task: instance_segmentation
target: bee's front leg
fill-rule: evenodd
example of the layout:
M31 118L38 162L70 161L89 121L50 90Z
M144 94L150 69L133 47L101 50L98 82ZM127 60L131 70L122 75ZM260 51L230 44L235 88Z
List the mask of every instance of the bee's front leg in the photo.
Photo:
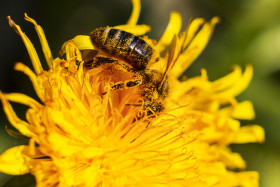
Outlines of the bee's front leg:
M119 90L125 88L125 89L136 86L142 83L142 80L140 79L136 79L138 80L131 80L123 82L112 83L111 88L111 90Z

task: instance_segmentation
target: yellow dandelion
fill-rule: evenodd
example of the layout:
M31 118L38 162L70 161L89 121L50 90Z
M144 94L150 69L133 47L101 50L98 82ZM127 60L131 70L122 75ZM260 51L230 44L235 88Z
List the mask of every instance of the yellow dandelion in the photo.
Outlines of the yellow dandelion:
M8 17L9 24L20 36L25 44L33 64L34 72L22 63L16 63L15 69L24 73L29 77L40 100L36 101L32 98L20 93L1 93L0 95L4 110L10 123L23 135L29 138L29 145L22 145L11 148L0 155L0 171L12 175L19 175L30 173L34 175L38 187L53 186L69 187L90 186L258 186L258 173L254 171L243 171L247 165L240 155L231 151L228 146L232 143L264 142L264 130L258 125L240 126L239 119L249 120L254 118L254 110L251 101L245 101L239 102L234 98L246 88L252 77L252 68L249 64L243 73L240 67L235 66L231 73L213 82L208 80L206 70L202 68L200 76L189 78L179 78L182 74L200 54L208 42L218 20L215 16L209 23L200 18L192 20L186 30L181 35L181 16L176 12L171 12L170 21L164 33L158 43L144 35L143 39L160 55L157 62L148 64L147 69L154 69L160 72L155 74L160 77L159 83L168 85L168 93L163 97L152 95L153 99L139 94L147 82L140 81L139 85L114 90L112 85L121 84L127 84L130 80L134 80L138 71L128 71L121 66L126 64L110 55L114 59L113 63L102 64L95 68L82 68L91 62L87 60L93 57L92 52L97 57L105 57L109 54L100 54L100 49L93 45L89 36L80 35L66 42L62 47L61 54L65 54L65 59L53 58L42 28L32 19L25 14L25 20L33 23L38 34L49 69L44 70L34 47L21 28ZM146 25L137 25L140 9L140 0L133 0L133 9L132 14L127 24L114 27L137 35L143 35L151 29ZM20 119L13 110L10 102L20 103L29 107L26 113L26 121ZM152 104L159 101L164 108L161 112L152 109ZM19 136L17 132L7 130L12 136ZM166 78L169 82L163 83L162 77ZM147 100L151 103L146 106Z

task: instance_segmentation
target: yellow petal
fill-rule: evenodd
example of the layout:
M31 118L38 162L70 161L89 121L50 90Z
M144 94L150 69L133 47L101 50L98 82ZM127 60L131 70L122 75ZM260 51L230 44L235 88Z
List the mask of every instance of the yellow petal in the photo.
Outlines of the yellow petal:
M182 19L180 14L177 12L171 12L170 17L169 24L168 24L166 29L162 36L158 42L156 48L159 52L163 51L171 42L174 35L178 35L180 31L182 23Z
M19 103L30 107L31 108L37 108L37 109L41 107L42 107L42 105L32 98L24 94L18 93L8 93L10 94L5 94L6 99L10 101Z
M100 148L96 147L91 147L87 148L84 150L83 151L84 156L87 158L91 158L103 155L104 154L104 150Z
M242 76L241 76L236 80L234 84L229 87L229 88L223 91L216 94L220 96L221 97L234 97L238 95L246 89L251 81L251 80L253 76L253 67L251 65L247 65L245 70Z
M205 21L205 19L201 18L197 18L192 21L191 22L189 26L186 30L187 32L186 40L184 44L184 48L188 45L193 38L197 32L199 28Z
M137 24L141 9L141 5L140 0L132 0L133 8L132 13L127 23L127 25L135 25Z
M82 86L83 84L84 86L85 78L84 73L84 69L83 68L79 68L78 71L77 75L78 73L78 79ZM80 63L80 67L84 67L83 66L84 61L83 61Z
M92 44L89 36L87 35L77 35L77 36L70 40L64 43L60 52L60 55L63 55L66 51L66 46L70 44L71 42L80 50L87 50L85 49L97 50L97 48L92 45L94 44Z
M24 154L23 155L24 148L25 150L27 146L23 145L19 146L16 146L9 149L0 155L0 172L12 175L22 175L30 172L29 171L28 163L30 160L31 159Z
M229 149L224 149L220 151L221 155L221 159L227 166L227 167L235 169L234 168L244 169L246 168L246 164L245 162L240 155L241 154L236 153L232 153Z
M82 61L81 54L81 53L77 47L73 42L69 42L66 46L66 59L71 62L72 61L79 60L77 61ZM74 65L76 65L76 62L74 62Z
M246 143L257 142L261 143L264 142L265 136L264 130L261 126L257 125L248 125L240 128L240 131L237 132L233 138L232 143Z
M52 132L54 133L49 134L48 139L49 140L47 140L52 147L52 150L61 155L62 156L66 156L66 157L70 156L74 153L78 151L82 151L83 148L76 145L72 143L70 139L63 135L58 133Z
M146 25L117 25L119 26L115 26L114 28L126 31L127 32L129 32L135 35L143 35L150 31L151 30L150 26Z
M195 87L201 86L202 87L207 87L209 85L207 81L208 77L207 78L207 73L205 69L201 69L201 76L194 77L182 82L180 82L178 86L181 88L179 89L174 90L172 93L169 93L169 97L171 97L176 100L181 97L185 95L186 95L187 91L188 92ZM170 83L172 81L173 81L172 84L178 83L177 79L176 78L175 82L169 78ZM176 64L175 65L176 67Z
M91 41L89 36L85 35L79 35L75 37L71 40L76 46L79 50L91 49L95 50L93 49L96 49L93 45Z
M191 64L200 54L206 46L211 36L213 31L216 24L219 20L219 18L215 17L213 17L210 23L205 23L202 28L196 35L191 42L187 48L179 57L173 69L172 70L172 74L173 74L177 77L179 77Z
M68 69L68 71L73 72L74 72L78 69L77 60L79 63L83 62L81 52L74 43L70 40L71 41L66 42L64 46L63 47L64 52L65 50L66 56L66 60L68 60L63 62L66 62ZM58 58L58 62L59 64L59 60ZM62 52L61 50L60 52ZM82 67L81 69L83 69Z
M26 12L25 14L25 20L26 20L34 24L35 28L36 31L38 36L43 50L43 54L44 54L46 60L49 67L50 68L52 67L53 57L47 41L43 30L40 25L37 24L35 20L27 16Z
M43 70L42 66L36 51L33 45L27 36L24 34L19 26L15 24L13 20L8 15L8 20L11 27L19 34L23 41L29 54L30 58L32 62L32 64L36 73L36 74L40 74Z
M247 65L245 70L242 76L236 81L234 85L233 85L228 89L221 93L219 94L234 96L234 97L238 95L246 89L251 81L253 74L253 69L252 65Z
M26 136L30 137L34 136L33 132L31 131L32 127L26 122L18 118L18 117L14 111L12 107L5 97L6 96L1 93L0 94L0 99L1 99L4 111L10 123L21 133Z
M44 90L40 88L40 87L37 80L37 76L25 65L19 62L17 64L16 62L15 68L14 66L15 70L20 71L27 75L30 79L32 83L37 95L42 102L46 101L45 100L44 95Z
M244 101L242 102L241 102L236 105L222 109L221 112L221 113L229 115L237 119L247 120L251 120L255 118L255 114L254 109L252 102L248 101Z
M221 176L220 176L218 184L214 185L216 187L258 187L259 179L259 177L258 172L252 171L247 171L245 172L228 172L228 173Z
M7 126L5 126L5 130L10 136L20 139L24 140L28 140L31 139L23 135L22 134L15 131L7 128Z
M233 68L232 72L221 78L213 82L212 83L212 89L216 91L221 91L226 89L233 85L235 83L239 81L237 80L241 77L242 73L240 66L235 65Z
M235 180L240 181L240 185L237 186L252 187L258 187L259 185L259 176L258 172L252 171L248 171L244 172L241 172L237 173L237 179Z

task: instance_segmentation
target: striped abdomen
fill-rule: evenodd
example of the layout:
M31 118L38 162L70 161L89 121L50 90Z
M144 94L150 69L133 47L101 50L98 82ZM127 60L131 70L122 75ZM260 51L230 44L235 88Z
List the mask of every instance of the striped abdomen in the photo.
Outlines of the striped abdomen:
M91 42L97 47L110 55L120 58L124 60L136 70L141 70L145 69L147 65L151 60L154 53L154 50L141 38L125 31L117 29L107 27L104 27L93 30L90 34Z

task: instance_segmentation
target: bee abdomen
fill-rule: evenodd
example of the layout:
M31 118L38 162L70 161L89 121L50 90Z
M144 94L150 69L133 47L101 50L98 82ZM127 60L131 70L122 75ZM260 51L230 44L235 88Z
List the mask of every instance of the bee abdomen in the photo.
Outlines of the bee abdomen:
M124 60L136 70L144 70L151 59L154 51L143 39L128 32L121 30L107 27L103 27L94 30L90 33L90 37L93 44L102 50L110 55L120 58Z

